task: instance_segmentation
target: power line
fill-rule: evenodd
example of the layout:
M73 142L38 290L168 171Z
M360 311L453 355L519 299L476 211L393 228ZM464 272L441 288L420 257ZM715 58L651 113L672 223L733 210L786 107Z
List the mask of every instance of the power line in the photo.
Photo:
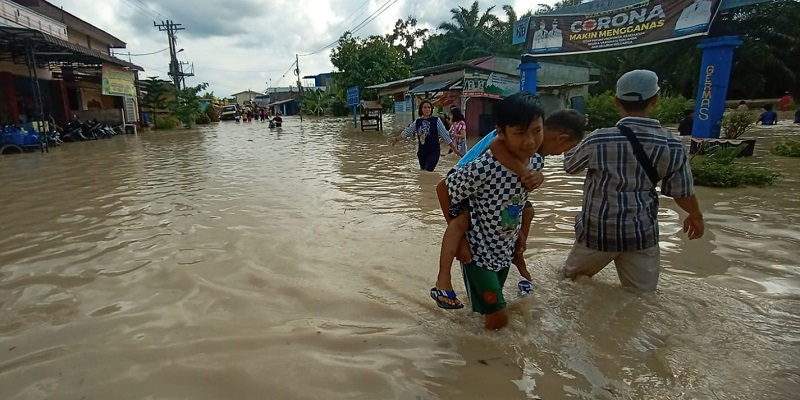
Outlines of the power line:
M363 23L352 30L351 33L355 33L367 25L382 14L384 12L387 10L399 0L393 0L392 3L387 6L386 7L371 18L364 22Z
M276 79L276 84L280 82L292 69L295 66L296 62L297 61L293 62L283 75L277 80Z
M143 56L156 54L169 50L169 47L156 51L148 53L132 54L128 53L130 54L117 53L120 55L135 56Z
M157 14L163 19L169 19L168 17L161 13L157 10L153 8L150 4L146 3L141 0L134 0L136 1L149 9L153 11Z
M195 65L200 69L204 69L216 71L229 72L245 72L256 73L277 72L281 70L275 70L277 69L269 70L240 70L224 69L208 67L200 65Z
M150 12L135 3L132 2L132 0L122 0L123 4L127 5L131 8L141 13L149 18L157 19L161 19L161 17Z
M373 20L379 16L397 2L399 0L387 0L384 4L360 23L350 30L343 32L342 35L346 32L355 33L367 25ZM335 45L339 42L341 36L339 34L340 38L329 44L317 50L310 53L299 55L304 57L316 54L329 48Z
M368 11L368 7L364 7L372 0L367 0L363 3L352 12L351 13L350 17L347 18L340 23L334 28L327 30L330 31L338 31L345 26L345 24L350 22L350 19L354 21L366 12ZM355 12L361 10L358 14Z
M224 84L219 83L214 81L204 80L208 83L215 86L220 86L238 90L239 88ZM140 65L143 67L147 70L152 70L160 72L167 74L169 74L169 72L167 71L152 67L145 65Z

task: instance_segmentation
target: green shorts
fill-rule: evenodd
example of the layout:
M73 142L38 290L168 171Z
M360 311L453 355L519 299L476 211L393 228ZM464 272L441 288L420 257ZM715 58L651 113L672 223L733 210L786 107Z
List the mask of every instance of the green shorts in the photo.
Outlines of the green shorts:
M505 268L500 271L493 271L479 267L474 263L462 264L462 272L466 289L473 311L477 312L484 315L493 313L501 310L505 308L507 304L503 296L502 290L509 272L509 268Z

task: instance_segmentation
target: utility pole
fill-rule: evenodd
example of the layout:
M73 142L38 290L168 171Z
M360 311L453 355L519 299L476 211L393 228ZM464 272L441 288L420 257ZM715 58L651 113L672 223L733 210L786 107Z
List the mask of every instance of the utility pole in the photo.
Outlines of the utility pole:
M184 76L193 76L193 74L183 74L182 65L178 62L177 57L176 42L175 31L184 30L186 29L180 26L183 24L176 24L171 20L161 21L161 25L154 22L154 27L158 27L159 31L166 31L168 36L168 40L170 55L169 74L173 81L173 83L177 89L181 90L181 84L184 80Z
M302 88L300 72L299 65L299 55L297 54L296 53L295 74L297 77L297 81L299 97L298 102L298 114L300 114L301 123L303 119L302 114L299 109L299 104L303 103L302 102L303 96L303 88Z
M185 81L185 77L189 77L194 76L194 67L192 62L190 72L185 72L183 68L184 65L188 65L191 63L187 62L179 62L180 68L180 74L181 82L184 88L186 87Z

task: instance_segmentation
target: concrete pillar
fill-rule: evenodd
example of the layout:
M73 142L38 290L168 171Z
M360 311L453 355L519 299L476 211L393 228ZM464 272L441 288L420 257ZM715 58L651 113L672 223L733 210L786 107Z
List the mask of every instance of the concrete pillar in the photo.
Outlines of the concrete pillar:
M520 91L521 91L537 95L538 73L538 69L542 67L535 58L529 57L523 57L519 67L520 73Z
M703 49L702 64L700 72L692 134L692 138L718 138L720 134L720 124L725 108L725 104L732 66L734 48L744 43L737 36L724 36L703 39L697 47Z

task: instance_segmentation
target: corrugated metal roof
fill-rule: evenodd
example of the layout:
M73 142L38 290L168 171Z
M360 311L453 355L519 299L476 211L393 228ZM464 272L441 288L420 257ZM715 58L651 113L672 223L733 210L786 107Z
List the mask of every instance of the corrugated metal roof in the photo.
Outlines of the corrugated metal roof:
M409 93L417 94L418 93L432 92L436 92L446 88L459 80L455 81L445 81L424 83L413 88L409 90Z
M0 53L6 52L25 56L25 45L29 42L36 52L37 62L54 63L78 63L90 65L101 65L106 62L136 70L145 71L142 67L112 56L106 53L70 42L39 31L30 29L0 26Z
M415 77L399 80L383 83L366 87L366 89L379 89L389 87L395 85L407 83L412 83L419 80L421 80L424 78L421 76L415 76Z
M278 105L294 101L297 99L287 99L285 100L278 101L271 103L269 103L269 106Z

